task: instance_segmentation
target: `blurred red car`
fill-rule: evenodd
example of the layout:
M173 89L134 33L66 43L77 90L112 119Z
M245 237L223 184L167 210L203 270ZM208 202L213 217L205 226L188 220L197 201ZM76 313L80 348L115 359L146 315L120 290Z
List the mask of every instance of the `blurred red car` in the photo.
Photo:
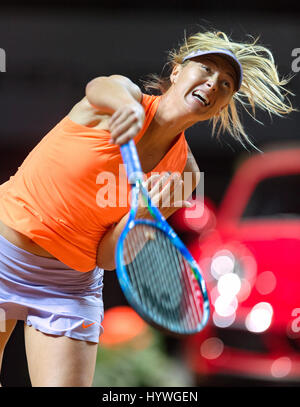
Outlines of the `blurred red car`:
M190 369L201 379L229 376L233 378L245 378L291 384L300 380L300 148L286 148L252 156L245 161L236 172L217 212L205 205L204 215L211 222L206 222L200 231L201 220L187 221L189 208L182 210L172 219L174 228L179 227L179 231L189 232L188 247L199 264L209 289L212 315L208 326L200 333L187 338L184 344L185 358Z

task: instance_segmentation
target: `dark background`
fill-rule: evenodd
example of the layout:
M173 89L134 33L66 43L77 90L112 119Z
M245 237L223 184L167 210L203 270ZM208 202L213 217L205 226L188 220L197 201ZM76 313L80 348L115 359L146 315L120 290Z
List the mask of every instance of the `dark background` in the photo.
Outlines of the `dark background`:
M138 84L150 73L160 73L166 61L167 51L178 46L184 36L205 27L224 31L236 40L247 40L246 35L260 36L260 42L272 51L280 74L285 76L291 73L292 50L300 47L300 2L288 0L284 2L258 1L247 2L218 0L214 1L160 1L142 2L116 1L112 2L90 1L76 1L43 3L37 2L2 2L0 13L0 47L6 51L6 72L0 74L0 183L4 181L15 172L28 153L54 125L66 115L73 105L83 97L86 83L93 78L100 75L119 74L127 76ZM205 174L205 194L218 205L240 159L255 152L250 146L248 152L226 134L218 140L211 137L211 128L205 123L193 127L186 132L186 137L200 168ZM274 144L283 144L299 141L299 112L284 118L274 117L272 121L264 112L258 112L257 117L264 125L255 122L250 117L242 116L247 133L256 146L263 150ZM10 341L4 358L2 378L3 384L18 386L30 384L26 375L21 322L19 323ZM106 273L104 299L106 308L123 303L123 298L112 273ZM300 107L300 72L296 74L287 87L298 96L290 98L295 106Z

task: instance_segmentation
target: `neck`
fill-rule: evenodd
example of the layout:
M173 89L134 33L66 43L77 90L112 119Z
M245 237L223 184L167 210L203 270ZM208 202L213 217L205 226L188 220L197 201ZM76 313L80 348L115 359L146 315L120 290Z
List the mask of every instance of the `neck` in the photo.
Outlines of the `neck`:
M168 139L171 143L182 131L184 131L195 123L190 121L176 109L176 105L171 100L167 91L166 94L162 95L156 112L154 117L151 123L151 130L159 139L163 134L164 140ZM172 106L172 108L169 107Z

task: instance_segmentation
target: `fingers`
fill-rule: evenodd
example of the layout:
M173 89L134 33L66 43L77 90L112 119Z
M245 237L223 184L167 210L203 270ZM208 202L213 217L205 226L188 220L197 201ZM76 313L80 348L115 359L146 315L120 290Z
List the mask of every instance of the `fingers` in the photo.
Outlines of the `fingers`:
M166 173L162 175L160 174L155 174L149 178L148 188L149 196L152 197L158 196L162 191L163 186L166 182L169 177L169 173Z
M163 207L169 207L173 206L174 202L174 200L182 200L183 181L181 178L180 174L176 173L172 173L166 183L162 190L160 206Z
M137 119L134 109L130 109L125 107L126 108L119 109L116 111L114 113L111 117L108 124L109 124L111 131L113 131L128 118L130 118L134 120L138 120Z
M133 138L139 133L142 128L144 120L144 110L142 106L138 104L133 104L131 105L126 105L114 112L112 116L109 121L109 128L111 135L111 142L121 145L127 142Z
M127 131L130 127L131 126L136 124L138 120L138 119L135 114L131 111L128 115L127 112L123 112L122 114L118 116L115 120L111 121L110 130L112 139L115 139L122 134Z
M148 193L150 197L152 202L155 206L159 206L161 202L163 194L166 194L166 185L167 179L170 177L169 173L164 173L166 174L155 176L151 176L149 180L147 185L148 189Z
M145 187L148 191L148 193L152 202L155 206L164 207L169 207L174 206L174 201L181 201L183 196L182 192L183 188L183 181L178 173L165 173L162 175L156 174L149 177L145 183Z
M149 196L153 205L158 207L163 216L167 218L181 208L189 208L193 205L188 201L184 199L184 184L180 174L178 173L167 173L162 174L157 173L152 175L142 183L144 187L148 192ZM140 196L138 217L145 218L149 217L149 212L145 208L147 205Z
M111 141L118 145L120 145L124 144L128 142L136 136L139 132L140 131L135 128L130 127L130 129L120 136L116 136L116 138L115 139L111 139Z
M158 173L156 173L152 175L145 180L144 180L143 184L144 188L148 191L148 193L151 191L158 180L160 176Z

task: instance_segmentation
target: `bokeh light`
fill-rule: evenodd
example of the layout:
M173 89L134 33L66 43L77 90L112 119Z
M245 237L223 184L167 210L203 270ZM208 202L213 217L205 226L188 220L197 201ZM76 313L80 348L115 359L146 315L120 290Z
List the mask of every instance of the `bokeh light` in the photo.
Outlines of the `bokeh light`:
M238 302L236 298L237 297L230 298L222 296L220 296L216 299L215 304L215 310L217 314L223 317L227 317L235 313L236 310L238 306Z
M226 316L222 316L215 312L214 311L212 318L215 325L216 326L220 328L226 328L230 326L234 323L236 317L236 313L234 312L230 315Z
M232 273L234 269L235 261L233 254L228 250L224 250L217 252L212 260L211 265L211 272L215 279L217 280L223 275L228 273Z
M265 332L270 326L272 321L273 313L273 309L270 303L262 302L257 304L252 308L251 312L247 315L245 323L248 330L255 333Z
M227 274L223 275L219 278L217 287L219 292L222 297L227 297L232 298L236 296L240 290L241 286L241 281L238 275L231 272Z
M213 337L206 339L201 345L200 349L201 355L205 358L210 360L218 358L222 353L224 349L224 345L222 341L218 338L216 337Z
M278 378L282 378L286 376L290 373L292 367L292 363L290 358L286 357L280 357L273 362L271 366L271 373L273 377Z
M258 292L263 295L266 295L270 293L275 289L276 285L276 278L274 274L270 271L264 271L257 276L257 280L256 281L255 286Z

